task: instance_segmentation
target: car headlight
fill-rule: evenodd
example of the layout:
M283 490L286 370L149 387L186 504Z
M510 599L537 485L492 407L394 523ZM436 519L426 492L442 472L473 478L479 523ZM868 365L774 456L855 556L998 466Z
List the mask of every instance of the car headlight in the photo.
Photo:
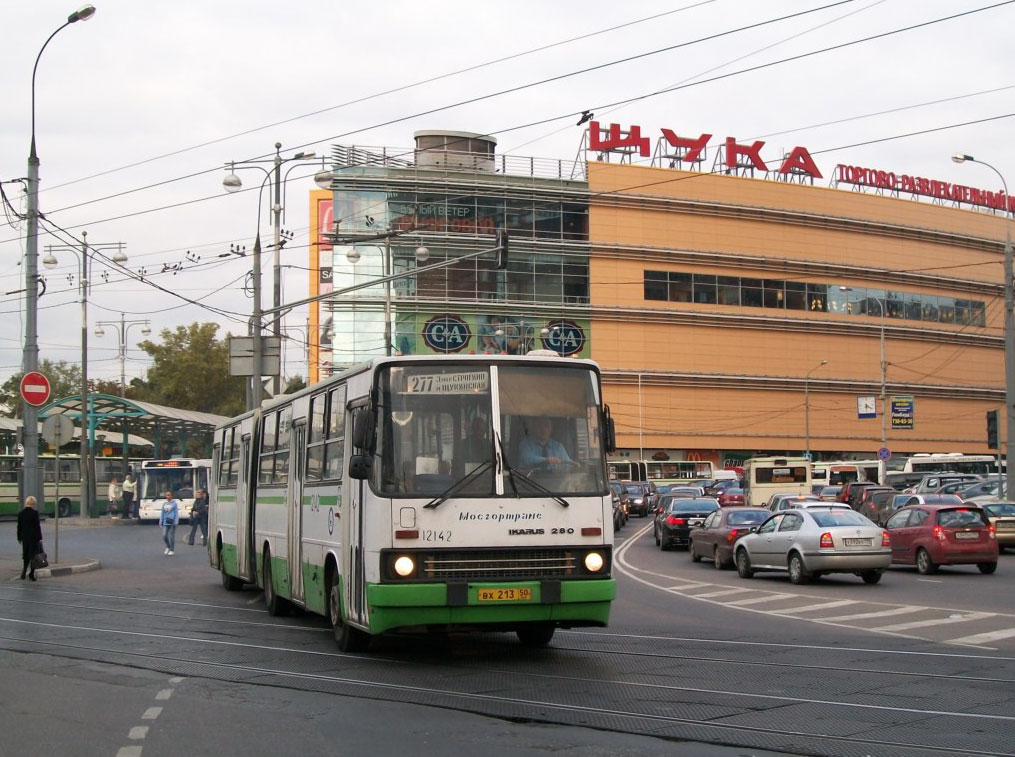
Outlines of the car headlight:
M411 556L403 555L397 558L396 558L393 564L394 572L399 576L403 578L409 577L414 574L416 569L415 561Z
M602 570L605 564L602 554L598 552L588 552L584 558L584 564L587 571L591 573L596 573Z

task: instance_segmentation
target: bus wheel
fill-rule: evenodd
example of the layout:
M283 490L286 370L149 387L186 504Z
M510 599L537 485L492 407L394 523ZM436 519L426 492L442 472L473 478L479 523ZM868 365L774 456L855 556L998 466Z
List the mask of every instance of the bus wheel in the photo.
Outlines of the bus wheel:
M266 549L264 554L263 563L264 589L264 598L268 613L272 616L278 616L284 614L287 604L285 600L277 596L273 585L271 565L271 556L270 551Z
M218 549L218 560L222 584L223 588L229 591L237 591L241 589L243 585L243 581L237 577L228 574L224 563L221 548Z
M346 624L342 621L340 583L336 571L329 571L327 588L328 594L328 620L332 627L336 642L341 651L353 653L367 651L370 641L370 635Z
M545 647L550 643L555 631L555 626L550 623L534 623L517 628L516 633L522 645L531 648Z
M69 517L71 514L71 502L67 499L61 499L58 504L58 512L60 517Z

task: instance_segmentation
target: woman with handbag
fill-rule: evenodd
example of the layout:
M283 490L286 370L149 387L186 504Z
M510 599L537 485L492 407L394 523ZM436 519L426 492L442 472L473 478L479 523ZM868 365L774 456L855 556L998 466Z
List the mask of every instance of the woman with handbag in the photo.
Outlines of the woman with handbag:
M24 507L19 513L17 523L17 538L22 546L23 568L19 577L24 581L27 570L30 581L36 581L34 560L35 556L42 551L42 533L39 515L36 509L36 497L28 496L25 501Z

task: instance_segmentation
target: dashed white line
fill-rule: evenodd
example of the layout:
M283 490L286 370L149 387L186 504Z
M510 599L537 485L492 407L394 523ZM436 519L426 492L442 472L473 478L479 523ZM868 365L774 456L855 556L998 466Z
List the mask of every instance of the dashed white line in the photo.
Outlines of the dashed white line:
M173 693L173 689L163 689L158 692L154 698L158 701L166 700L170 699Z
M162 711L163 707L150 707L143 713L142 718L144 720L153 720L158 718Z
M1015 637L1015 628L1009 628L996 631L977 634L948 640L947 643L976 645L988 643L1004 639Z
M873 627L869 630L884 631L901 631L932 626L966 622L994 617L994 613L971 613L958 617L950 617L930 619L877 627Z
M130 729L128 736L131 740L143 740L147 735L149 728L148 726L135 726Z
M116 757L141 757L142 751L142 746L138 745L132 745L119 748L116 754Z
M815 610L826 609L859 604L855 601L851 600L838 600L833 601L807 605L785 609L773 610L772 612L778 614L789 614L807 612Z

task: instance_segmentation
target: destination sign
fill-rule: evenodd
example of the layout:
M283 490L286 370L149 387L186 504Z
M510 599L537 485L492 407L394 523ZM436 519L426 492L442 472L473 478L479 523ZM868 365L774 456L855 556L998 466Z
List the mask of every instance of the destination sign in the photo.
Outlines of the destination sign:
M489 391L489 374L482 371L462 372L426 374L415 374L407 377L408 387L407 392L422 394L464 394Z

